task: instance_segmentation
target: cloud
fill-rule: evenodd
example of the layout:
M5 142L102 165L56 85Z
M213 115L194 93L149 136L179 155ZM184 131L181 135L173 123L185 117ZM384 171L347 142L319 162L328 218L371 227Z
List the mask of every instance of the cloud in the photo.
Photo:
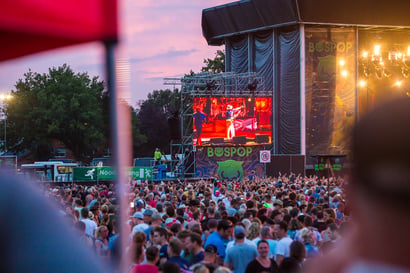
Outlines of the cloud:
M130 63L135 63L153 60L162 60L166 61L168 59L178 57L188 56L193 53L198 51L196 50L198 49L191 49L187 50L169 50L168 52L162 53L146 57L138 58L131 58L129 59Z

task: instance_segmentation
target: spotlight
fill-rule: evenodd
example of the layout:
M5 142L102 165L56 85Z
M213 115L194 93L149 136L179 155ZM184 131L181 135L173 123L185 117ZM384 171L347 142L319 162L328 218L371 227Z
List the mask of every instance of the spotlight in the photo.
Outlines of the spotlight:
M251 83L249 83L247 87L249 91L255 91L257 87L257 81L256 79Z

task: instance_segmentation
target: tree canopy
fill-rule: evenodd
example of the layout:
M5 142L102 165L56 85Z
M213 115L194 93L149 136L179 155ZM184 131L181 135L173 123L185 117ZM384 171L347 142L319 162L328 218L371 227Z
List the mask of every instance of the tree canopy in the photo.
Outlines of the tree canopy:
M108 116L104 107L104 99L107 95L104 91L104 83L96 77L90 78L87 73L74 73L68 65L64 64L63 66L49 69L48 74L41 74L30 71L24 74L24 79L19 79L15 86L16 90L12 91L13 100L7 103L5 109L7 114L8 132L8 149L16 151L27 149L34 153L34 158L38 160L45 160L53 156L52 144L56 141L62 142L66 148L70 149L77 160L82 160L96 153L102 152L107 146L107 121L104 117Z
M223 50L218 50L216 51L214 59L208 59L210 58L204 59L204 62L205 66L200 70L203 72L209 72L218 73L225 72L225 54Z

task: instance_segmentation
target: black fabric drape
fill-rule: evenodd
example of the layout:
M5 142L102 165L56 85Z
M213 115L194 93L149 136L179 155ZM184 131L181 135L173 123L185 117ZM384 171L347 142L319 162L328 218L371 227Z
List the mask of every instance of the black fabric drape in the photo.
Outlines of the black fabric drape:
M231 72L239 73L243 73L248 72L248 37L246 36L239 36L235 37L229 41L231 49L230 51L231 53Z
M270 31L257 33L254 36L254 58L253 71L257 72L257 76L263 77L264 81L264 90L273 90L273 33L270 29ZM261 90L259 86L258 90Z
M278 47L277 53L278 61L277 77L278 77L278 91L276 96L277 102L277 113L276 118L278 142L277 152L280 154L300 154L301 151L300 146L300 87L300 35L298 29L294 28L293 29L279 30L277 39Z

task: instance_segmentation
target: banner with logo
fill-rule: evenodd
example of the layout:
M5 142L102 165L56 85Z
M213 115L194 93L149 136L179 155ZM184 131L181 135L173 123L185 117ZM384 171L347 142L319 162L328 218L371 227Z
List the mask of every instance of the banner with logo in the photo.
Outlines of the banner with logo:
M222 179L233 180L240 180L245 177L246 177L253 171L255 171L256 175L261 177L264 176L265 172L264 164L259 162L260 150L265 150L266 146L208 146L210 147L203 146L201 147L197 147L196 158L196 177L214 177L218 176Z
M115 179L115 172L113 167L77 167L73 168L73 181L86 181L107 180L111 180ZM142 180L148 179L148 180L152 179L152 167L129 167L128 170L128 174L131 179Z
M129 171L129 176L134 180L143 180L148 179L148 180L152 179L152 168L150 167L131 167Z
M97 180L97 167L74 167L73 170L73 181L92 181Z

